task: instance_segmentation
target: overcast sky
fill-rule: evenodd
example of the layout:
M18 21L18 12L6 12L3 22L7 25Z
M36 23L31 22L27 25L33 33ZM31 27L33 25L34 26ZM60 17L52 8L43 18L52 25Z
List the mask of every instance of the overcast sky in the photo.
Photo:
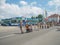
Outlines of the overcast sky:
M0 0L0 19L5 18L15 17L19 17L23 16L26 17L37 16L39 14L43 14L44 13L44 9L46 9L48 13L48 16L52 14L56 13L60 14L60 0Z

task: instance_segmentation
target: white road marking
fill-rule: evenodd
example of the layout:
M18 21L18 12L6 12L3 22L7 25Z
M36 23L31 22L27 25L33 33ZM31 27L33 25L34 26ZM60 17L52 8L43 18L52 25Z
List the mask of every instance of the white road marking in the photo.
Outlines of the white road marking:
M9 35L0 37L0 39L10 37L15 35L13 34Z

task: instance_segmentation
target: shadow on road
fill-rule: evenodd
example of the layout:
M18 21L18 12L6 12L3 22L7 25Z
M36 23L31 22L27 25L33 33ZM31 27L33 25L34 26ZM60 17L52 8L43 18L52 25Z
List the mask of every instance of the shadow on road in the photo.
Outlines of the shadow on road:
M25 34L25 32L23 33L12 33L15 34Z
M12 33L15 34L21 34L32 33L30 32L26 32L22 33Z
M56 30L59 31L60 31L60 30Z
M57 28L57 31L60 31L60 28Z

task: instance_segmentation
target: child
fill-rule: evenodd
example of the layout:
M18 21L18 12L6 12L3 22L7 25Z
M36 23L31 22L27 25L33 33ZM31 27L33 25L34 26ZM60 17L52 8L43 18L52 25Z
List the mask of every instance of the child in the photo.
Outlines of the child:
M29 26L30 25L26 24L26 31L28 34L29 30Z

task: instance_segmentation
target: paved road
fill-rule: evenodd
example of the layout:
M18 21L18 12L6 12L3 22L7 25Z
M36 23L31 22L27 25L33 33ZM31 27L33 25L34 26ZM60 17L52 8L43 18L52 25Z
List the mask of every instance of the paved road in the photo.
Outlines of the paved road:
M31 45L39 45L40 42L43 45L43 43L45 44L46 43L47 44L47 42L50 44L48 41L49 41L48 39L54 40L50 42L52 42L55 41L55 39L58 41L59 40L59 42L60 42L60 35L59 34L60 34L60 32L55 30L57 27L56 28L55 27L50 29L49 30L47 29L46 30L44 29L44 30L40 30L39 32L38 29L30 33L24 33L24 34L20 34L20 32L19 32L20 30L17 28L15 29L15 30L12 29L13 31L0 32L0 45L29 45L30 43ZM47 42L46 42L46 39L47 39ZM31 44L31 42L34 42ZM51 36L51 38L49 36ZM45 38L48 37L48 38ZM57 43L60 44L60 43ZM53 33L53 32L55 32ZM48 35L50 35L48 36ZM55 37L57 37L55 38ZM16 29L17 29L17 30ZM39 41L39 42L38 42ZM55 44L55 43L54 43Z
M45 34L35 38L23 44L24 45L60 45L60 28L59 30L55 29L53 30L52 30Z

